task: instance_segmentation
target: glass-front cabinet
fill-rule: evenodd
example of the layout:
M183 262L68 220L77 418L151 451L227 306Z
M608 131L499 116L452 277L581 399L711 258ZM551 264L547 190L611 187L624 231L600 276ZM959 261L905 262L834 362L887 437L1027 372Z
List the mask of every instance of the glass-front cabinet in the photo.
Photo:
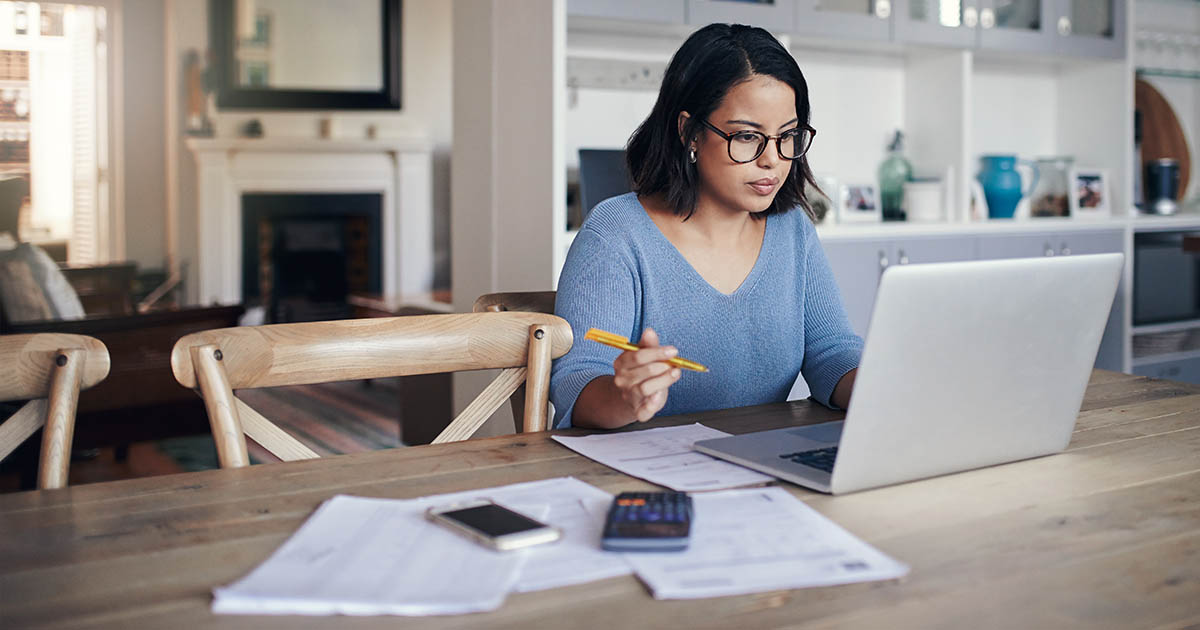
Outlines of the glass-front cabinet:
M863 40L888 41L892 39L892 18L897 0L797 0L796 10L795 33L824 37L846 37Z
M694 25L701 25L715 22L748 24L761 27L773 32L782 33L787 32L795 20L797 0L688 0L687 9L687 22Z
M976 46L979 17L978 0L896 0L896 16L895 24L896 36L897 41L970 48Z
M1126 0L1053 0L1057 14L1054 19L1054 29L1058 36L1058 50L1064 53L1082 56L1120 58L1125 55Z
M987 49L1007 49L1043 53L1055 53L1056 43L1052 25L1056 0L979 0L979 47Z
M567 0L567 15L585 17L594 17L650 23L683 24L686 16L685 0L657 0L650 2L643 0Z

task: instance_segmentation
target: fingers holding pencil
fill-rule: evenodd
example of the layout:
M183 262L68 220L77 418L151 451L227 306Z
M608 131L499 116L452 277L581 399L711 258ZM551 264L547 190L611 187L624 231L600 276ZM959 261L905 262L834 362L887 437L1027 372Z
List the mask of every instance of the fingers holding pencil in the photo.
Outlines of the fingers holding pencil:
M637 421L642 422L650 419L666 405L669 389L681 376L681 370L666 362L677 355L677 350L670 346L661 346L656 333L650 328L646 328L642 336L640 347L635 346L622 352L614 361L614 384L620 391L623 399L633 411Z

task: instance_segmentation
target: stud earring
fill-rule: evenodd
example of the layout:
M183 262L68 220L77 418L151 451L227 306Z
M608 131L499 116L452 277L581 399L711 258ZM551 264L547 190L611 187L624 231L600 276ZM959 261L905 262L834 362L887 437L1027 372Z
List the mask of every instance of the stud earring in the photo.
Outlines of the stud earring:
M689 162L693 164L697 162L697 153L695 147L691 147L689 151L688 158Z

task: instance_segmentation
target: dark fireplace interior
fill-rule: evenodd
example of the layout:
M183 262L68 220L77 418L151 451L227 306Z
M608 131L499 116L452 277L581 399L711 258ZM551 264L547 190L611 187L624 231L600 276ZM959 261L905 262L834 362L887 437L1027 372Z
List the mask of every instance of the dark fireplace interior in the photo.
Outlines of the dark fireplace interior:
M242 273L243 303L265 306L267 322L274 323L328 320L351 317L353 311L346 298L352 293L377 294L382 293L381 216L383 195L356 193L250 193L242 195Z

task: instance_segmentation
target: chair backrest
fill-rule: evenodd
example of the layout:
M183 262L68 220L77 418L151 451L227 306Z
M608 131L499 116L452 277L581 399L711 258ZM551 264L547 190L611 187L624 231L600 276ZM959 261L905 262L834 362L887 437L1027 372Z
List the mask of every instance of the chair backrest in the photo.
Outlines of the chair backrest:
M536 291L534 292L501 292L485 294L477 298L473 305L473 312L504 312L509 311L553 314L555 307L556 291ZM510 398L510 403L515 425L526 407L525 388L522 386L515 391Z
M538 291L536 292L506 292L492 293L481 295L474 303L472 312L494 312L515 311L554 314L556 291Z
M0 373L0 401L29 400L24 406L0 425L0 461L44 425L37 487L44 489L66 487L78 396L80 391L96 385L108 375L110 364L108 352L104 344L95 338L83 335L51 333L0 335L0 362L6 367Z
M281 386L473 370L503 368L498 377L433 441L438 443L468 439L517 388L527 382L531 403L525 407L523 431L545 430L550 362L570 349L573 337L568 322L552 315L528 313L475 313L414 316L271 325L210 330L185 336L175 344L170 362L178 383L198 390L205 401L222 468L249 465L245 437L249 437L284 461L318 457L315 453L232 394L235 389Z

